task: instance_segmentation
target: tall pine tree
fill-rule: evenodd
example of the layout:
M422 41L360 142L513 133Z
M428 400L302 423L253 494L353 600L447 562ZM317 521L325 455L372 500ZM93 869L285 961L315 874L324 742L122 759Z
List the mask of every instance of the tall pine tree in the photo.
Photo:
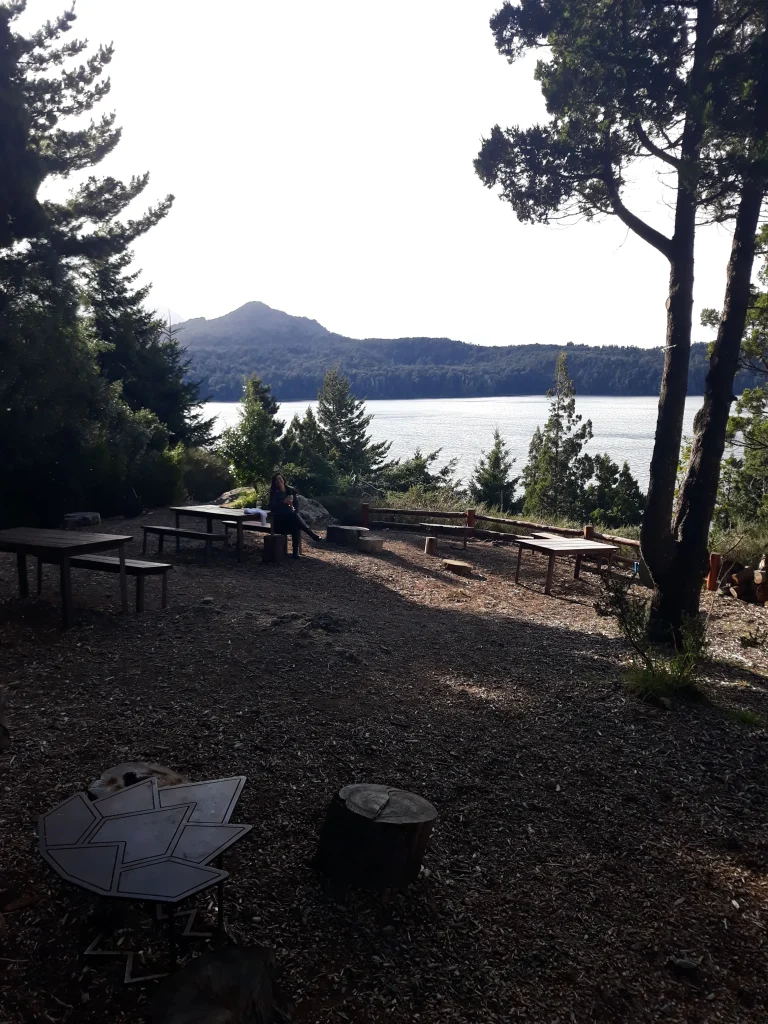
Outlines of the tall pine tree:
M91 262L85 269L84 299L89 308L90 327L98 343L98 360L101 373L108 381L122 381L122 395L133 410L149 409L167 426L172 442L192 446L203 446L210 443L214 420L201 417L200 383L188 378L190 360L186 358L176 329L160 320L145 306L151 288L134 286L139 272L129 273L133 255L128 251L105 260Z
M318 420L328 456L342 474L365 478L375 475L382 467L387 454L392 442L375 443L371 440L368 429L373 416L365 412L365 402L352 394L349 381L335 368L327 371L318 395Z
M529 460L523 472L525 492L523 509L526 514L578 520L582 517L585 487L593 472L593 461L582 449L592 437L592 423L588 420L582 424L582 417L575 411L575 388L568 374L566 354L561 352L556 363L554 387L546 393L549 400L549 415L543 430L535 433L529 451Z

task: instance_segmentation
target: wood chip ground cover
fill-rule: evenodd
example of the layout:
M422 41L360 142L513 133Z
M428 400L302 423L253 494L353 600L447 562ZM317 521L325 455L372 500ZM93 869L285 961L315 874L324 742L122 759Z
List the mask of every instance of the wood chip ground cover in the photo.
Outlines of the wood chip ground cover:
M243 564L219 550L206 567L192 546L175 557L166 612L150 579L144 616L119 616L116 579L83 572L73 574L79 624L66 634L59 631L56 569L46 566L44 600L7 600L0 608L0 683L10 684L12 749L0 761L0 1023L143 1021L153 986L122 986L123 960L82 960L108 909L54 877L35 851L37 816L121 760L156 760L196 779L244 773L249 778L235 817L255 827L227 861L229 931L238 943L264 942L274 946L299 1022L398 1022L626 1021L759 1022L768 1010L768 825L767 653L739 641L768 623L766 610L719 597L712 606L711 659L698 680L707 701L665 711L627 696L620 677L629 653L610 622L594 614L599 578L586 574L575 582L570 561L557 562L552 598L542 595L546 562L528 554L515 587L513 550L475 541L461 556L476 567L472 578L455 577L423 553L423 537L390 531L382 557L307 543L302 562L263 566L255 537ZM421 793L440 811L419 882L384 905L372 894L331 892L310 865L326 803L342 784L379 781ZM139 910L120 906L111 912L118 942L143 949L138 969L158 964L163 945ZM0 598L16 593L16 560L0 555ZM142 520L110 521L99 528L139 535L142 522L165 523L161 513ZM195 903L205 917L215 900L208 895Z

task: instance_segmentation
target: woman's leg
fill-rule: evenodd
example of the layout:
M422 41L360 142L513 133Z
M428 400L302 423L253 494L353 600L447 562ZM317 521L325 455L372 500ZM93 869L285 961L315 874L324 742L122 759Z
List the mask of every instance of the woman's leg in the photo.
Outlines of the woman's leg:
M316 541L321 540L320 536L312 530L299 513L293 512L293 519L296 526L300 530L306 533Z

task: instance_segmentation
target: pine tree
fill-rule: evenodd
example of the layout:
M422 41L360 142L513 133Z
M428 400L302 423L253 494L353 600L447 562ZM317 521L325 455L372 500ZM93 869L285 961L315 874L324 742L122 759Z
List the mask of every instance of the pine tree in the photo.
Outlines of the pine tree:
M109 381L122 381L122 395L133 410L149 409L167 426L172 443L181 443L187 446L203 446L210 443L214 419L203 419L201 412L200 384L188 378L190 360L186 358L176 328L159 320L146 306L150 286L134 287L139 272L127 273L133 254L126 252L109 259L91 263L86 267L84 299L88 306L90 327L98 343L98 360L101 374Z
M529 461L523 472L525 492L523 511L527 514L579 520L583 513L585 488L593 473L593 460L581 451L592 437L591 420L581 424L582 417L575 412L575 388L568 374L566 354L561 352L556 363L554 387L546 393L549 400L549 416L543 430L534 434L529 451Z
M311 407L308 406L303 419L295 414L281 440L282 467L287 478L292 485L308 496L323 496L335 491L337 480L337 471L328 459L324 437Z
M497 426L494 430L494 442L492 447L487 453L483 451L475 467L474 474L469 484L470 495L475 502L510 510L515 504L515 490L520 478L511 476L512 466L516 460L510 457L506 444Z
M270 393L265 396L265 385L253 375L245 383L238 423L222 432L219 451L232 467L240 485L259 487L266 483L279 466L280 456L279 439L285 425L271 413Z
M381 470L392 442L373 443L367 430L372 419L372 414L366 414L364 401L354 397L348 380L336 368L327 371L318 395L318 420L329 458L342 474L367 478Z
M645 498L625 461L621 468L606 454L599 454L594 457L594 479L587 487L584 496L583 518L605 527L615 528L621 526L636 525L641 522Z

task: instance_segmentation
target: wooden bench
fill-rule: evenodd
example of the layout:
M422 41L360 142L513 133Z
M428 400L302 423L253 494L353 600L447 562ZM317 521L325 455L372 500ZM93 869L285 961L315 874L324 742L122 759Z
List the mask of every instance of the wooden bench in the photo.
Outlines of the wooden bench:
M144 535L142 551L146 554L148 534L154 534L158 535L158 552L162 552L165 537L172 537L205 541L205 560L207 564L212 542L217 541L225 542L226 538L224 533L218 534L200 531L161 526L143 526Z
M439 533L446 534L449 536L455 536L460 535L463 539L463 548L467 549L467 537L472 532L472 528L465 525L451 525L435 523L421 523L420 525L433 532L433 536L437 537Z
M145 578L151 575L161 575L161 607L167 608L167 573L173 568L171 564L130 559L125 559L126 575L136 577L136 613L144 612ZM71 568L82 568L87 570L114 573L120 573L120 561L118 557L95 555L72 556L69 563ZM37 591L39 595L42 591L42 566L47 559L38 556L37 571Z

